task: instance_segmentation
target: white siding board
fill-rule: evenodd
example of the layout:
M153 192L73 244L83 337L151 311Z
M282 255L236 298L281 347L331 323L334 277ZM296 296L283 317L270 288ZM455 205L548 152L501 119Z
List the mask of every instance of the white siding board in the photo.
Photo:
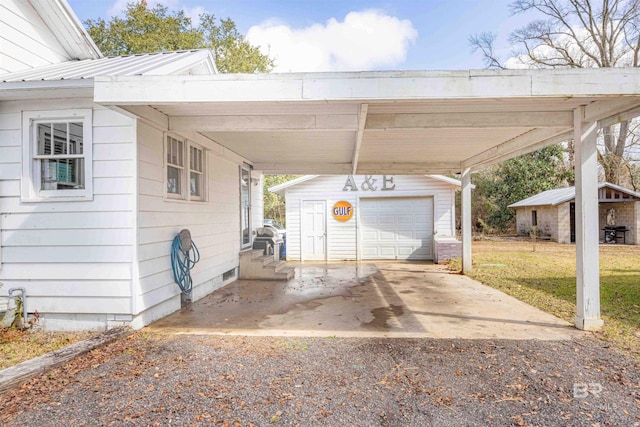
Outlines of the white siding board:
M129 143L112 143L108 144L98 144L94 145L93 150L94 157L100 158L102 160L130 160L134 158L135 154L135 147Z
M93 183L94 193L95 195L94 200L101 195L125 195L129 196L133 187L134 178L130 177L110 177L98 178L94 177Z
M95 195L92 202L81 201L73 202L58 202L36 203L21 203L19 198L10 198L0 199L0 211L5 212L12 212L13 214L24 213L36 213L41 214L45 213L66 212L86 213L87 203L91 203L92 208L102 213L123 211L130 212L133 208L133 196L126 194L117 194L115 195ZM89 213L85 215L93 215Z
M43 280L29 285L28 298L37 297L63 297L72 295L75 297L128 297L130 294L130 282L127 280L89 280L63 281Z
M21 179L22 168L21 163L5 163L0 161L0 180L11 179L9 180L16 179Z
M6 112L0 113L0 128L4 131L13 130L18 131L18 141L20 140L20 134L19 132L21 128L21 113L18 109L18 111ZM18 146L20 143L18 142Z
M73 296L55 297L48 296L44 297L29 297L29 306L33 309L37 309L40 313L53 312L57 314L61 313L78 314L94 314L98 313L119 314L126 314L130 313L130 298L126 297L122 298L104 297L105 296L93 297L77 297Z
M33 262L27 267L23 264L9 263L3 264L2 275L8 280L25 280L29 281L40 280L83 280L89 278L99 278L102 280L127 280L131 279L131 271L129 263L83 263L77 264L73 262L61 263L37 263Z
M114 246L133 245L133 228L114 228L112 229L87 229L65 230L27 230L23 229L17 230L3 230L3 247L18 246L33 246L42 247L51 246L58 247L60 242L64 242L65 245L76 246L93 246L97 245Z
M22 154L21 147L17 146L10 147L0 147L0 158L3 163L20 163Z
M20 197L20 180L18 179L10 180L0 180L0 197Z
M94 127L94 131L93 138L94 144L101 144L116 143L129 142L135 140L135 127L130 125L123 126L108 126Z
M130 212L67 212L63 213L57 212L48 212L44 213L39 212L35 213L11 214L2 213L2 217L3 229L8 230L33 229L85 229L108 228L125 228L132 227L133 221Z
M122 160L102 161L94 158L93 173L95 178L124 177L135 177L134 168L134 162L131 160Z
M132 248L129 244L128 246L84 246L80 247L72 246L52 246L48 247L36 246L14 246L3 248L3 262L20 264L43 263L100 263L107 258L111 262L126 263L131 261L132 257Z
M21 134L20 130L16 129L8 129L4 130L0 129L0 147L21 147Z

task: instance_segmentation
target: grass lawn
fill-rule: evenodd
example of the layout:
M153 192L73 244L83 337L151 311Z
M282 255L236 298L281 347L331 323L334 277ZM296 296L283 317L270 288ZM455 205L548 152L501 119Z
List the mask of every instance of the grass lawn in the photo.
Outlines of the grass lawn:
M533 242L525 240L499 240L493 241L473 241L473 270L468 276L502 291L534 306L551 313L572 323L575 315L576 288L575 269L575 245L563 245L552 242ZM604 323L604 329L599 334L602 338L612 342L618 347L632 352L640 358L640 246L600 245L601 313ZM452 268L460 269L460 260L452 262Z

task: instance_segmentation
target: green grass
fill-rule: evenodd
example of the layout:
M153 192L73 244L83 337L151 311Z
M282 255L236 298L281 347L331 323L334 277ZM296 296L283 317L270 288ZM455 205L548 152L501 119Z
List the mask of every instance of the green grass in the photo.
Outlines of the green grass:
M575 246L539 241L534 244L530 241L479 241L473 243L473 270L468 276L504 292L532 305L573 323L576 299L575 258ZM640 358L640 246L604 246L600 245L601 314L605 324L599 336L613 343L618 347L631 352ZM460 260L454 260L451 265L453 269L460 269Z

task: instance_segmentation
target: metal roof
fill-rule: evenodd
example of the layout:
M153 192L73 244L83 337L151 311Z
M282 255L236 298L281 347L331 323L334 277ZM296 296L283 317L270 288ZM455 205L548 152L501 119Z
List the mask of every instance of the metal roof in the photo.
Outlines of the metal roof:
M0 81L8 83L15 82L70 80L88 79L98 76L108 76L115 75L122 76L184 74L200 63L207 66L198 74L216 74L216 69L211 51L206 49L191 50L109 57L94 59L77 60L39 67L0 76Z
M268 191L279 194L283 195L285 189L321 176L322 175L306 175L269 188L268 187ZM435 175L423 175L432 179L444 182L451 185L459 187L461 186L461 181L448 177L441 175L433 174ZM473 184L471 188L476 188Z
M549 190L540 193L507 206L510 208L534 206L544 206L548 205L555 206L575 199L575 187L568 187ZM640 199L640 194L620 186L606 182L598 183L598 189L606 187L620 191L636 198Z

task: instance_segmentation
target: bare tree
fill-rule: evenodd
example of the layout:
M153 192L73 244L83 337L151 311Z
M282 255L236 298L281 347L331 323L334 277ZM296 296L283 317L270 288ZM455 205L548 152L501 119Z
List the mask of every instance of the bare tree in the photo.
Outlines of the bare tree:
M509 7L513 14L532 12L538 17L525 26L513 32L509 38L510 44L520 49L515 56L503 64L495 54L494 44L495 35L488 33L472 36L469 40L474 51L481 50L487 67L494 68L528 67L537 68L571 67L576 68L599 67L636 67L640 65L640 0L515 0ZM636 141L627 121L620 124L603 129L598 156L606 181L618 184L629 169L625 166L632 161L627 155L629 146Z

